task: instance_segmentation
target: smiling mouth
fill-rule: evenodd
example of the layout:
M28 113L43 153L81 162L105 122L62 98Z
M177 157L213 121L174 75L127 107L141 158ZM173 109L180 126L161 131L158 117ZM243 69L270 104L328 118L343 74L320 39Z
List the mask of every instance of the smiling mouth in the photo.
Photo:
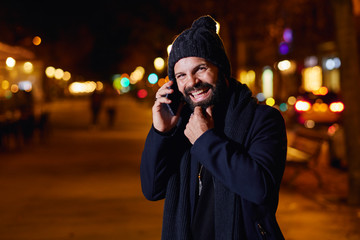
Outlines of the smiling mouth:
M190 96L194 102L199 102L204 100L208 98L211 93L210 89L212 88L201 88L203 89L198 89L189 93Z

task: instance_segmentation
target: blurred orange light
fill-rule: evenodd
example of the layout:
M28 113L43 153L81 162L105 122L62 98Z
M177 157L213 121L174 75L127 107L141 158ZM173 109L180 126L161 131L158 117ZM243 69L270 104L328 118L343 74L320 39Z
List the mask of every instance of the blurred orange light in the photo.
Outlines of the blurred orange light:
M161 87L166 83L164 78L160 78L158 82L158 86Z
M10 86L10 85L9 81L5 80L3 80L1 84L3 90L7 90Z
M130 77L127 73L123 73L120 78L122 79L123 78L128 78L129 79Z
M343 111L344 109L344 104L341 102L335 102L331 103L329 107L332 112L336 112L338 113Z
M317 103L313 104L313 110L316 112L326 112L328 109L328 105L325 103L315 102Z
M12 84L10 88L12 93L17 93L19 90L19 88L17 84Z
M295 105L295 109L298 111L305 112L310 110L311 106L311 104L309 102L300 100L298 101L297 101Z
M317 90L312 91L314 95L323 95L323 96L327 94L328 92L328 88L323 86L324 87L321 87Z
M39 45L40 45L42 40L41 39L39 36L35 36L32 41L34 45L38 46Z
M65 71L63 76L63 80L65 81L69 81L71 78L71 73L67 71Z

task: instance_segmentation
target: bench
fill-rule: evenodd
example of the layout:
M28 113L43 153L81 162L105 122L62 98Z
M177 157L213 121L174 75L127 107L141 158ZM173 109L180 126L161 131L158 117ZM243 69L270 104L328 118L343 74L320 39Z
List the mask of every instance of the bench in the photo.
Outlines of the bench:
M313 131L307 131L303 129L296 129L292 134L289 140L287 151L287 158L286 165L294 167L294 172L289 181L289 184L292 185L295 180L301 172L305 171L309 171L314 175L317 180L319 187L322 187L323 182L321 177L316 167L317 167L321 148L325 140L325 138Z

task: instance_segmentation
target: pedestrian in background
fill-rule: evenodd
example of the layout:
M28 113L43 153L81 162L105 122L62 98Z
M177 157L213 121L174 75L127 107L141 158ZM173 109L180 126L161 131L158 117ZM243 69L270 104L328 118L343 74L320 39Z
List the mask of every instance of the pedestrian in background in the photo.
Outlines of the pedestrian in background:
M104 97L104 95L102 91L96 89L91 95L90 98L90 105L92 117L91 122L93 127L97 126L97 125L99 121L99 117L103 103Z
M162 238L171 240L180 239L222 239L226 240L235 239L284 239L275 217L278 204L280 183L284 172L287 145L286 132L283 119L279 111L268 106L258 104L252 96L252 92L244 85L232 78L230 64L221 39L216 32L216 21L208 15L195 20L191 28L184 31L175 39L169 56L168 71L170 81L158 90L152 110L153 122L144 147L140 169L142 189L146 198L153 201L165 198ZM185 103L181 103L173 116L169 110L169 104L176 101L172 98L179 90Z

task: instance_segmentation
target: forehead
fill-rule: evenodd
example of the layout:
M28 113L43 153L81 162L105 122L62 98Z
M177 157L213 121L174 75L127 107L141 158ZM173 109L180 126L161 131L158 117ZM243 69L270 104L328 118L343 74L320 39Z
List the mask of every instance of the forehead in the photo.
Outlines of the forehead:
M200 65L205 64L211 67L214 66L214 65L210 63L210 62L203 58L197 57L187 57L181 59L174 65L174 69L175 73L181 71L191 70L191 69L195 68Z

